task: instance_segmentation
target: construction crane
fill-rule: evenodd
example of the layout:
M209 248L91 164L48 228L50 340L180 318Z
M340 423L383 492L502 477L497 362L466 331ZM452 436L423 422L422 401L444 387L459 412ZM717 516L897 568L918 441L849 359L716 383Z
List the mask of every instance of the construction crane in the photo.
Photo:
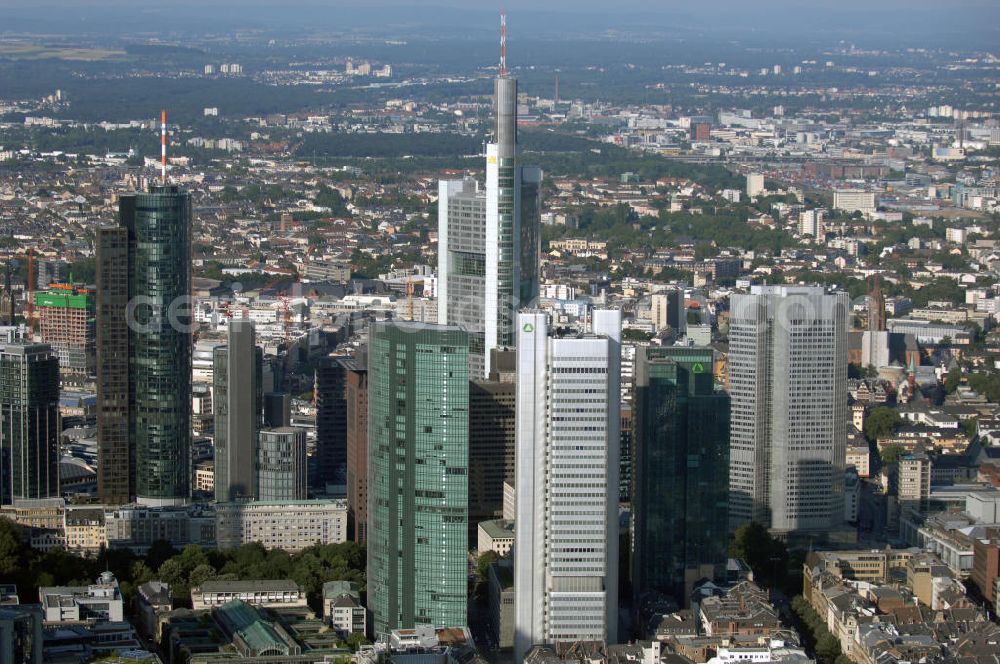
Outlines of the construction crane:
M412 279L412 275L408 275L406 291L407 295L407 299L408 321L414 321L414 304L413 300L414 292L414 284Z
M282 311L284 334L284 340L287 345L290 341L290 321L289 298L285 295L281 295L280 299Z
M34 325L34 303L33 298L34 290L35 274L34 255L33 248L27 248L27 267L26 286L27 308L27 322L30 335Z

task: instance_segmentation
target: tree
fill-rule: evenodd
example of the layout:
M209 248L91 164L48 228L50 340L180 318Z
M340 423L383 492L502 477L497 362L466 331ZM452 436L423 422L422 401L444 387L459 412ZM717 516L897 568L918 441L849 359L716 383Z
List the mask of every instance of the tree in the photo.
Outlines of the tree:
M0 518L0 578L9 578L14 576L23 564L24 560L24 547L17 526L7 518Z
M344 643L353 651L357 651L361 645L370 645L371 643L365 636L363 633L357 632L353 632L347 636Z
M894 409L884 406L880 406L873 409L864 420L864 434L869 440L873 441L890 436L898 429L902 422L902 418Z
M946 393L951 394L956 391L961 382L962 372L959 367L953 367L947 374L944 385Z
M754 573L754 577L762 586L773 587L784 577L788 569L789 555L785 544L773 537L763 525L754 522L738 527L730 546L730 556L741 559L748 564Z
M904 453L904 449L901 445L893 444L881 448L879 455L883 466L891 465L897 463L900 456Z

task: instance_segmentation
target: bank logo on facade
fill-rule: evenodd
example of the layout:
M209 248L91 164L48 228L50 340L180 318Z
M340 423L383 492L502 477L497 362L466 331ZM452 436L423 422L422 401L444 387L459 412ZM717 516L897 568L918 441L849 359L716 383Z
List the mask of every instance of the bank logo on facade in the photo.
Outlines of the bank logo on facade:
M525 333L530 333L534 331L534 327L533 324L529 323L525 323L522 329Z

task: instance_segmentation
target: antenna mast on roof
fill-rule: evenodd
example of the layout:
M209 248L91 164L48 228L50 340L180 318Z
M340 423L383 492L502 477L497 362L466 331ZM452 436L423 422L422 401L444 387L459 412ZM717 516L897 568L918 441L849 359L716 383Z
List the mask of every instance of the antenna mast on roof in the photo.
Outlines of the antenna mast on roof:
M166 167L167 163L167 139L166 116L166 112L164 108L161 111L161 184L166 185L167 181Z
M506 52L506 39L507 35L506 20L506 12L502 10L500 17L500 58L499 73L500 77L507 77Z

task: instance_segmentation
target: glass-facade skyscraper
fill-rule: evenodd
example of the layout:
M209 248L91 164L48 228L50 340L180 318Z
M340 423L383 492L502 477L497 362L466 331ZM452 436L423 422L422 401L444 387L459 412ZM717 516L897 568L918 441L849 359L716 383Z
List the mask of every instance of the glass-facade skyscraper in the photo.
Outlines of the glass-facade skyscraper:
M9 504L18 499L59 497L59 438L61 431L59 412L59 368L58 357L47 344L19 342L0 343L0 504Z
M727 557L728 531L729 397L713 385L713 350L708 347L637 347L635 370L634 417L634 474L632 487L633 529L632 582L636 609L642 609L643 598L669 594L683 607L692 586L700 578L723 579Z
M495 121L492 140L486 147L486 176L484 189L473 179L441 181L439 185L438 230L439 234L438 295L438 323L462 326L470 335L470 360L473 379L480 380L490 374L491 349L514 347L516 340L515 320L519 309L533 305L538 296L539 282L541 169L522 165L517 139L517 80L503 72L494 83Z
M157 185L144 192L123 195L119 202L119 228L100 228L98 243L98 340L99 460L103 482L99 479L101 496L123 502L132 489L140 502L151 505L181 504L190 497L192 319L191 314L191 196L173 185Z
M468 334L457 327L406 323L378 322L370 327L368 378L369 422L368 599L377 638L397 628L411 628L415 625L460 626L467 623L467 550L469 425Z

